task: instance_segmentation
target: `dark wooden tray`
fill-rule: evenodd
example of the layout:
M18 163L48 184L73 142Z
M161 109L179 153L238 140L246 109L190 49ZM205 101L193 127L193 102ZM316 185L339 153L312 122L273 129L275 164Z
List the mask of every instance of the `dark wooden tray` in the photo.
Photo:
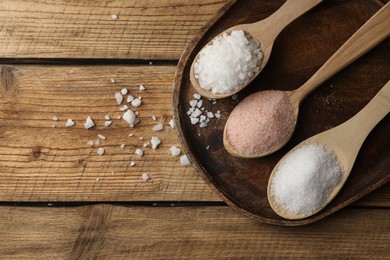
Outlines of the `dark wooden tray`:
M246 0L248 1L229 2L225 7L188 46L180 59L175 79L173 106L178 131L183 146L188 153L189 158L207 183L216 190L229 205L263 222L281 225L302 225L316 221L342 208L372 191L390 180L390 119L389 115L376 127L368 137L362 147L348 181L337 197L323 210L314 216L300 220L285 220L274 213L267 200L267 182L273 168L280 158L301 141L320 132L331 128L347 120L361 110L390 78L390 40L388 39L326 82L305 99L300 109L297 128L292 138L283 149L272 155L259 159L241 159L231 156L224 148L222 141L223 129L229 114L237 103L230 98L220 100L214 105L210 102L205 102L206 109L222 111L222 117L205 128L194 127L190 122L186 113L189 107L189 102L195 92L189 80L189 71L192 61L202 46L223 30L236 24L252 22L266 18L281 6L284 1L273 0L269 1ZM289 25L277 38L269 61L266 67L254 82L239 94L239 100L256 91L269 89L292 90L300 86L363 24L384 4L378 1L354 0L327 0ZM208 144L211 149L204 149Z

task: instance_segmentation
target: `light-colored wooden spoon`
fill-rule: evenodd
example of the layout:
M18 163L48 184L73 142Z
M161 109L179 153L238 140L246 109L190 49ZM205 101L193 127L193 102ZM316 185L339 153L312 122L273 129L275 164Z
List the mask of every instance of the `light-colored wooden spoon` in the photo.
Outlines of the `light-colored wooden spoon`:
M260 72L264 68L268 61L270 56L274 41L278 35L287 25L300 16L321 2L323 0L287 0L278 10L266 19L250 24L243 24L232 27L228 29L216 36L217 37L225 33L230 34L231 31L236 30L242 30L249 36L257 40L260 44L261 51L263 52L263 58L259 64L260 70L253 76L251 80L244 85L240 86L238 90L230 93L218 93L216 94L211 91L201 88L198 81L195 77L194 70L194 63L199 59L199 54L195 57L190 70L190 79L193 86L199 94L208 98L214 98L216 99L230 96L238 92L248 85ZM207 45L212 44L211 40Z
M280 216L289 219L299 219L311 216L323 209L338 193L346 181L350 173L360 149L364 141L373 128L390 112L390 80L366 106L356 115L344 123L338 126L307 139L299 144L283 157L275 167L271 174L268 184L267 194L269 202L273 210ZM325 146L333 151L343 171L341 179L337 186L335 186L320 208L314 212L303 214L295 214L282 209L275 200L271 184L280 163L283 159L291 153L300 148L311 143L316 143Z
M354 61L389 36L390 32L390 2L383 7L343 44L329 59L310 79L299 88L293 91L287 91L285 92L292 104L295 123L294 123L290 132L291 134L287 136L276 145L267 150L249 154L238 151L234 148L234 144L229 141L227 133L229 130L229 124L230 120L240 120L240 118L232 119L229 117L225 126L223 137L223 143L228 152L237 157L246 158L259 158L270 154L278 150L286 144L291 137L294 131L298 117L299 107L303 99L324 82L339 71ZM245 112L249 114L254 114L250 111ZM240 105L239 103L235 109L237 109ZM252 118L254 122L257 118Z

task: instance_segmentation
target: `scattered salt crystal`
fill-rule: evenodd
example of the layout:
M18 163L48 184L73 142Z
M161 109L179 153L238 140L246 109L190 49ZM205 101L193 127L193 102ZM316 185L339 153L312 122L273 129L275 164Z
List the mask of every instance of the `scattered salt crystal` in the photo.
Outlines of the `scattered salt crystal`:
M100 145L101 142L100 139L97 139L95 142L96 147L97 146Z
M117 104L121 104L123 100L123 95L122 97L121 93L117 92L116 94L115 92L115 97Z
M145 148L149 146L149 144L148 143L144 143L143 146Z
M130 165L132 168L135 164L135 162L133 161L132 162L131 160Z
M330 194L339 183L342 177L342 169L338 161L336 156L332 150L323 145L315 143L311 143L294 150L281 159L271 181L270 190L276 204L284 210L294 214L313 214L320 210Z
M141 104L142 103L140 99L136 98L138 99L133 99L135 100L131 101L131 105L135 107L139 107Z
M191 107L195 107L197 105L198 101L199 100L193 100L189 101L189 103Z
M105 118L104 116L105 120L111 120L110 116L107 114L106 116L105 114Z
M127 101L128 103L132 102L135 98L133 97L135 96L129 95L128 94Z
M152 136L151 141L153 151L154 150L156 149L161 142L161 140L156 136Z
M123 88L122 90L121 88L121 93L122 95L126 95L128 92L127 88Z
M125 111L130 108L126 105L125 105L119 109L121 110L119 111Z
M86 120L86 121L85 125L84 123L85 129L88 129L94 126L95 125L93 121L89 115Z
M217 118L220 118L221 116L219 112L218 112L213 115Z
M97 152L100 156L104 155L105 151L105 149L100 147L101 148L98 148Z
M208 150L209 150L210 146L208 144L205 149Z
M193 123L193 125L198 123L199 122L199 118L190 118L191 122L192 125Z
M135 135L134 134L132 133L127 136L131 137Z
M95 141L90 140L88 142L87 140L87 145L92 146L93 146L94 142Z
M181 152L182 151L178 148L176 147L178 146L172 145L174 146L170 147L170 151L173 157L174 156L179 156Z
M151 129L154 131L160 131L164 129L162 128L164 128L162 123L160 123L156 125Z
M210 118L214 118L214 114L211 112L207 112L207 117Z
M117 20L118 19L118 15L116 14L112 14L111 17L112 20Z
M120 148L123 149L125 148L126 144L124 144L124 143L120 145Z
M116 80L114 79L109 80L112 82L110 83L116 83Z
M191 117L195 117L193 118L198 117L202 114L202 111L197 108L196 108L194 112L191 113Z
M199 126L200 127L202 128L207 127L208 124L204 121L200 123Z
M123 120L124 120L131 126L129 127L134 127L139 121L138 117L136 116L132 110L127 110L123 115Z
M180 157L180 161L181 165L186 166L191 165L191 163L188 158L187 155L183 155Z
M104 135L100 134L98 134L98 138L102 140L106 140L106 137Z
M72 119L68 119L65 126L68 127L74 126L75 124Z
M199 100L196 105L199 109L200 108L203 106L203 100Z
M145 89L146 88L142 85L140 85L139 88L140 91L144 91Z
M194 65L194 73L201 87L206 90L210 90L214 93L230 93L239 89L240 86L248 82L258 70L260 62L262 58L259 43L254 39L245 35L244 31L240 30L233 30L229 36L226 32L221 36L214 38L211 44L202 49L199 54L199 58Z
M157 119L155 115L152 115L152 118L155 122Z
M173 119L172 118L169 122L169 124L172 129L175 128L175 123Z
M139 115L139 111L135 111L137 112L134 112L137 117Z
M54 121L58 121L60 119L56 116L53 116L52 119Z
M204 122L206 120L206 116L204 115L202 115L198 118L200 119L199 122Z
M201 95L199 93L195 93L193 96L194 98L198 100L201 99Z
M98 176L96 179L96 182L100 181L100 178Z
M213 105L217 104L217 101L215 99L212 103Z
M145 183L146 182L150 179L150 177L147 173L143 173L142 175L142 179Z
M140 149L136 149L135 152L135 154L142 157L143 155L143 151Z
M107 127L111 125L112 123L112 121L105 121L105 126Z
M117 119L118 119L118 120L122 118L123 117L119 115L115 118Z

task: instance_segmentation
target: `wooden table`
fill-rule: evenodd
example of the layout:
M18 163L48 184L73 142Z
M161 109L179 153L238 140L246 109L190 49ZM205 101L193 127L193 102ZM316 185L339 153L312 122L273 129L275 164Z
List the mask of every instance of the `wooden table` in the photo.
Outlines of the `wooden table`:
M67 1L1 0L0 5L0 171L0 254L2 259L14 258L61 259L131 259L154 258L164 259L253 258L291 257L302 258L390 258L390 184L385 185L359 201L327 218L308 226L296 227L278 227L257 222L226 206L191 166L181 166L178 157L171 156L169 150L172 145L180 146L175 130L170 128L168 123L172 117L172 84L177 62L187 43L221 8L225 8L229 1L206 0L144 1L131 0ZM123 114L114 100L114 93L125 87L136 97L141 96L143 104L138 108L141 121L135 128L129 128L123 120L116 118ZM87 140L97 140L97 133L106 136L99 147L106 148L103 156L97 155L97 147L87 146ZM155 134L163 141L156 150L141 147ZM91 116L97 125L87 131L83 125L87 116ZM103 126L106 113L111 116L113 123L108 127ZM156 133L151 128L160 122L164 124L164 130ZM146 154L140 158L133 153L135 148L142 148ZM77 125L67 128L64 122L71 117ZM144 183L141 177L143 173L149 173L150 179ZM145 92L138 89L140 83L146 87ZM58 116L59 121L53 121L52 116ZM124 149L119 148L122 143L127 144ZM116 14L118 19L112 19L112 14ZM136 164L131 168L130 161Z

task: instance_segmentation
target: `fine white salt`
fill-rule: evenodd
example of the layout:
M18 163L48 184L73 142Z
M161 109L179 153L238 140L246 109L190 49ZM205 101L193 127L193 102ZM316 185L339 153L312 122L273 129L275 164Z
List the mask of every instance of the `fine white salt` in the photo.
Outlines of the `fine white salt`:
M187 155L183 155L180 157L180 161L181 165L186 166L192 165L191 164L191 163L188 158Z
M226 32L221 36L215 38L210 45L205 46L199 54L199 58L194 65L194 70L195 76L198 80L200 86L206 90L210 90L214 93L230 93L239 89L240 86L250 81L255 74L259 71L259 64L263 56L258 42L251 37L245 35L244 31L240 30L233 30L229 36Z
M75 124L72 119L68 119L65 126L68 127L74 126Z
M277 205L288 212L295 214L313 214L320 210L330 194L340 181L342 177L342 169L338 161L336 156L332 150L320 144L312 143L294 150L285 157L279 162L278 167L271 182L271 196L273 196Z
M86 121L85 125L84 123L85 129L88 129L94 126L95 125L93 121L89 115L86 120Z

